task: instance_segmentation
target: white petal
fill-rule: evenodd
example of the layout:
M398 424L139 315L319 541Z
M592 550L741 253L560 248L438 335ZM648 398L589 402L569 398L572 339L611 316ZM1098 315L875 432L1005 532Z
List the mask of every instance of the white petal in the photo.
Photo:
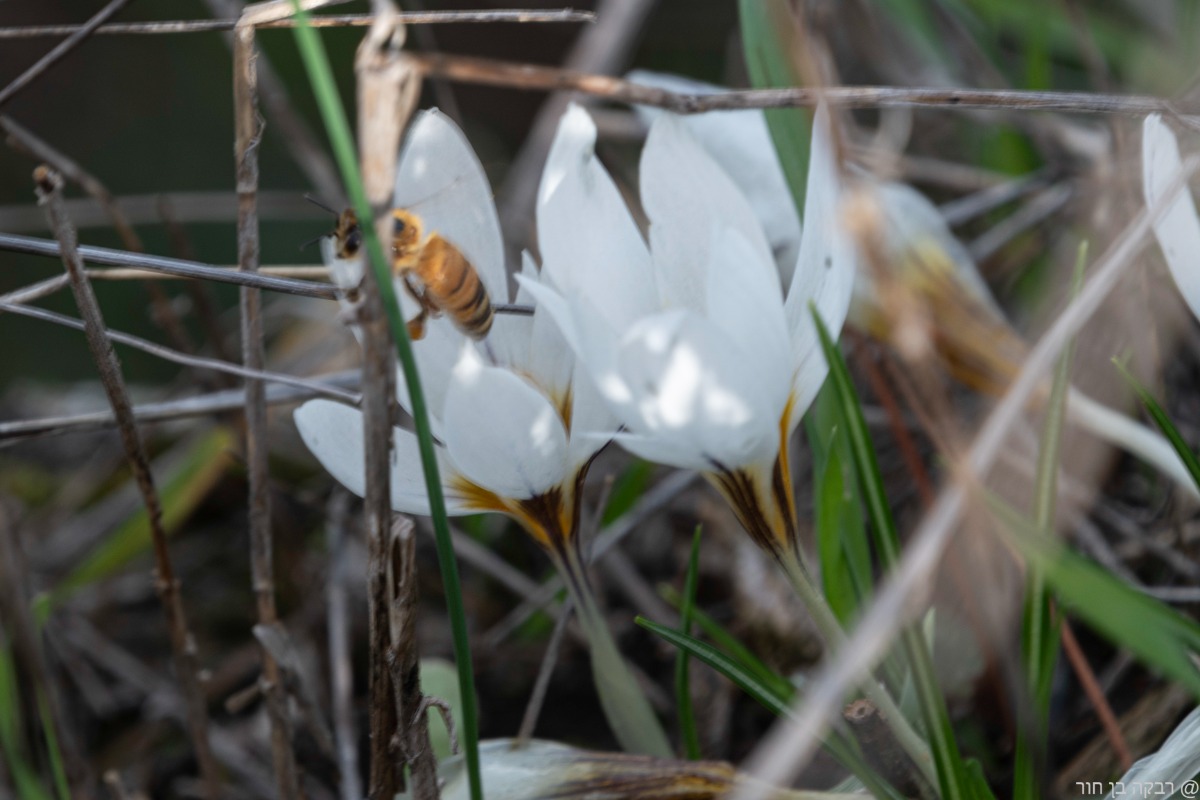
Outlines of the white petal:
M413 343L413 350L434 436L442 438L442 419L445 400L454 366L466 339L447 318L443 317L427 321L424 339ZM411 414L412 406L401 364L397 364L396 390L398 402L403 409Z
M760 221L772 249L785 286L790 283L801 241L801 224L763 113L757 109L688 115L683 118L683 125L708 152L739 187ZM682 93L706 94L724 91L724 88L675 76L638 70L628 74L627 79L644 85L655 86ZM653 120L665 112L640 106L635 109L644 119Z
M526 500L562 483L566 475L567 437L558 413L546 398L526 382L507 370L485 365L472 348L467 347L458 363L446 398L444 440L451 458L469 480L503 497Z
M346 405L327 400L312 400L304 404L294 412L294 419L303 441L330 474L349 490L361 497L365 491L363 419L360 411ZM407 513L430 514L425 482L416 437L406 431L395 428L391 464L391 503L395 510ZM459 493L447 484L455 473L441 447L435 448L448 515L458 515L472 513Z
M761 461L778 448L781 407L771 407L772 384L780 382L756 352L746 352L731 342L717 326L689 311L667 311L641 321L628 332L621 344L616 382L612 386L598 381L598 388L631 433L660 438L682 451L688 449L716 465L731 468ZM625 393L631 398L621 405L611 402Z
M713 230L719 227L730 227L738 231L751 248L755 259L768 266L775 284L780 283L770 249L757 217L737 186L685 129L682 120L672 115L664 115L655 121L643 151L640 167L641 194L644 208L651 221L649 233L659 295L663 307L685 307L705 313L705 281L702 266L710 262L708 251Z
M410 209L422 219L426 234L436 232L456 247L479 272L492 298L503 303L508 297L501 235L490 186L483 168L465 136L454 122L436 110L419 113L410 127L399 158L394 203L397 207Z
M1192 196L1185 182L1164 214L1160 215L1153 228L1175 282L1193 314L1200 318L1200 222ZM1147 206L1152 209L1166 194L1171 185L1181 174L1183 166L1175 137L1159 115L1155 114L1146 118L1143 130L1143 185Z
M806 194L806 215L804 233L796 269L785 304L797 367L794 387L793 426L812 402L827 373L827 365L820 350L819 338L811 320L810 303L814 304L830 332L836 338L840 332L848 311L856 269L853 248L839 220L840 178L832 138L828 109L822 104L815 115Z
M564 398L570 387L575 361L574 354L549 310L536 305L536 300L524 282L538 283L537 270L526 253L518 297L525 302L535 304L534 314L530 320L531 328L528 344L528 358L523 367L535 383L550 396L556 398Z
M539 191L538 234L544 276L565 296L587 296L614 327L622 328L658 306L651 270L650 256L624 200L594 153L595 127L587 113L573 104L562 118Z
M792 386L793 359L781 291L773 264L765 254L754 250L738 231L726 227L712 232L709 263L707 267L707 318L725 333L730 342L745 353L753 353L765 367L765 374L777 378L769 383L770 396L764 400L769 407L783 409Z
M598 391L588 370L581 363L576 363L571 383L573 401L568 461L573 471L577 470L609 441L617 430L620 423Z

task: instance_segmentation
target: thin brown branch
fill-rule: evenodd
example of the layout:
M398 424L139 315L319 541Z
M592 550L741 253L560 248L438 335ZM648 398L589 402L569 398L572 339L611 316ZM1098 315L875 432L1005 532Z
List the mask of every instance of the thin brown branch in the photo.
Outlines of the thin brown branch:
M235 122L236 183L239 205L237 233L239 271L254 274L259 266L259 231L256 203L259 176L258 152L263 126L258 113L255 32L253 27L240 24L235 28L233 52L233 87ZM278 621L275 600L268 461L267 423L264 384L255 378L245 380L246 463L249 487L249 530L252 579L259 628L271 629ZM278 796L286 800L300 796L297 766L291 746L292 729L282 671L270 649L261 645L262 671L261 687L271 727L271 749ZM244 286L240 293L240 314L243 362L247 369L262 370L265 360L260 291ZM245 13L252 14L252 6Z
M87 339L119 427L123 444L145 506L155 555L156 588L163 602L176 668L187 703L189 726L207 797L213 800L220 796L219 775L209 740L207 709L200 681L195 645L187 626L179 585L172 568L162 522L162 511L145 451L140 438L118 361L104 332L105 326L96 298L83 270L83 263L76 249L75 233L62 208L62 178L44 167L39 167L35 172L39 201L46 210L48 224L58 237L65 266L84 322Z
M556 621L545 650L541 664L515 739L517 748L524 746L532 736L548 690L551 677L558 659L563 639L573 612L573 602L568 598L562 605L560 615Z
M90 36L108 20L128 4L129 0L111 0L106 6L81 26L74 26L68 37L11 82L0 91L0 108Z
M350 637L347 597L347 585L350 578L348 569L349 521L351 495L344 490L336 489L329 501L327 515L328 572L327 577L327 638L329 659L330 693L337 764L339 772L339 792L342 800L361 800L362 796L356 729L354 718L354 683L350 649Z
M370 745L367 792L370 800L389 800L404 783L402 765L391 745L397 734L407 750L406 732L408 727L397 713L396 693L387 658L392 646L389 634L390 603L386 574L391 530L390 453L392 443L394 383L394 349L375 277L372 269L364 269L362 300L355 306L363 343L363 415L365 488L364 511L370 565L368 576ZM374 222L381 241L389 241L391 222L387 211L391 201L399 139L412 111L414 86L419 86L406 58L399 57L405 31L387 4L375 3L374 24L356 54L355 70L358 81L359 143L367 198L377 213Z
M1060 628L1062 647L1094 710L1119 761L1121 772L1125 772L1132 766L1133 760L1117 719L1112 709L1099 686L1095 676L1068 622L1064 618Z
M1200 109L1177 109L1170 100L1152 96L1064 92L874 86L849 86L815 89L801 88L731 91L713 94L682 94L602 75L584 73L556 67L446 54L411 54L424 74L469 83L538 91L575 91L612 101L652 106L683 115L725 110L815 107L820 101L839 108L883 108L1002 109L1025 112L1046 111L1086 114L1116 114L1136 116L1157 113L1180 118L1200 113Z
M437 800L439 794L436 759L430 743L425 699L421 691L417 638L417 616L416 539L412 520L397 514L390 533L385 563L379 566L385 570L386 590L388 594L388 624L390 644L387 654L396 718L399 723L399 745L409 769L409 795L415 800Z
M590 23L595 21L595 15L590 12L570 9L552 10L529 9L521 10L420 12L400 14L401 22L414 25L480 23ZM178 20L173 21L121 23L100 26L93 31L98 34L114 34L152 35L233 31L236 20ZM82 25L44 25L0 28L0 39L14 39L63 36L80 32ZM310 17L309 24L313 27L368 27L373 18L369 13L348 15L318 15ZM295 27L296 23L292 18L255 24L256 29L282 29Z
M357 394L325 385L318 382L282 373L250 368L216 359L185 354L132 335L106 328L102 333L112 342L132 347L168 361L186 366L240 377L253 381L278 383L308 390L316 395L330 397L349 404L357 404L360 398ZM47 310L4 301L0 298L0 311L16 314L79 330L86 330L86 322Z

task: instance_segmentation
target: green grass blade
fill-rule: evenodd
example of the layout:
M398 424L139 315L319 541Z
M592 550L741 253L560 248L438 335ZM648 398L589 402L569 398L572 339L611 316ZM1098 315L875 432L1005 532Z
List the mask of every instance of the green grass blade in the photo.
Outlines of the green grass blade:
M804 85L796 66L794 59L802 50L788 3L784 0L739 0L739 10L746 64L754 88L785 88ZM798 109L768 109L764 114L798 214L803 217L806 192L811 130L811 119L808 112Z
M45 694L39 690L37 697L37 705L47 752L49 765L54 784L59 800L71 800L71 792L54 722Z
M848 369L822 320L814 308L813 316L829 368L829 379L837 393L841 410L841 423L846 428L855 470L866 507L877 550L885 567L891 570L899 560L899 538L887 499L873 446ZM933 668L930 652L924 638L916 628L909 626L900 634L900 644L914 684L929 746L937 773L941 796L945 800L968 800L974 793Z
M464 729L461 738L467 767L471 798L478 800L483 797L478 748L478 713L465 613L456 561L451 541L442 488L436 460L427 407L406 327L399 305L389 265L373 224L363 224L362 230L365 236L369 265L374 275L402 367L411 403L411 409L424 473L449 619L451 624L455 660L459 676ZM361 178L353 139L323 44L297 0L293 0L297 22L294 34L349 196L360 221L375 219Z
M759 681L771 686L776 693L782 696L789 696L793 689L792 685L784 678L776 673L704 611L693 607L693 620L704 633L746 670L754 675ZM662 596L678 610L682 609L683 601L681 595L672 588L664 585L661 589Z
M1059 644L1059 627L1056 622L1051 599L1040 571L1031 567L1028 571L1023 616L1021 650L1025 673L1032 699L1034 715L1028 724L1019 725L1014 766L1013 793L1014 800L1036 799L1041 784L1038 768L1043 761L1053 675ZM1040 529L1049 530L1052 525L1056 498L1059 455L1075 341L1071 340L1061 356L1055 373L1043 428L1035 479L1034 522ZM1071 293L1076 295L1081 285L1087 250L1086 242L1079 247Z
M163 510L162 526L168 535L175 533L208 495L233 464L230 453L235 441L225 428L217 428L189 446L178 464L160 485L159 493ZM77 566L48 592L35 598L33 605L34 617L41 625L57 605L84 586L118 573L133 559L150 549L151 542L148 517L145 507L140 504L136 511L109 535Z
M776 691L776 687L760 681L754 673L720 651L692 637L639 616L635 621L643 627L716 670L769 710L781 717L792 718L795 689L789 683L786 695ZM902 795L870 767L863 758L856 742L834 731L821 744L861 781L873 796L895 800L900 800Z
M1135 392L1156 424L1167 438L1184 464L1196 485L1200 489L1200 461L1171 421L1169 417L1147 388L1131 374L1123 364L1114 359L1114 363Z
M687 650L679 648L676 656L675 679L676 701L680 732L687 759L699 760L701 756L700 744L694 716L690 692L689 655ZM680 632L690 637L695 607L696 586L698 579L699 557L699 548L701 536L701 527L697 526L693 538L680 611Z
M21 717L18 701L19 693L16 676L16 671L8 641L0 630L0 752L3 756L18 797L29 800L53 800L53 796L40 783L36 770L25 760L20 747Z
M1200 625L1159 601L1126 584L1100 567L1070 550L1000 499L992 497L989 505L1003 524L1000 529L1008 533L1011 542L1029 563L1040 570L1060 604L1116 645L1132 652L1145 664L1180 682L1200 699L1200 671L1197 667L1197 657L1200 652Z

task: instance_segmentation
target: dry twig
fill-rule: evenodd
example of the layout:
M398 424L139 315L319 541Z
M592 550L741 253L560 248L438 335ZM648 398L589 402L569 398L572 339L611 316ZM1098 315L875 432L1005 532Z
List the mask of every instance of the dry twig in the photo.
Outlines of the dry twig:
M395 368L393 344L373 269L363 269L365 290L356 308L364 352L362 405L365 443L365 484L364 511L371 568L368 573L370 740L368 795L373 800L389 800L403 784L402 769L391 748L394 735L407 745L407 724L397 713L393 681L387 657L390 648L388 587L383 569L390 555L389 538L391 532L390 461ZM393 195L397 152L402 133L415 104L418 83L406 58L398 53L405 32L389 3L374 3L375 21L359 49L355 65L359 95L359 147L367 199L378 213L373 221L381 241L389 241L391 222L387 212Z
M523 9L489 11L448 11L405 13L398 15L402 23L416 25L478 23L590 23L596 19L592 12L569 9L553 10ZM91 31L98 34L146 34L151 35L233 31L237 20L177 20L175 21L119 23L100 26ZM0 28L0 39L17 39L63 36L79 33L84 27L77 25L43 25ZM311 27L368 27L374 18L371 14L348 15L321 15L309 17ZM295 27L296 22L289 18L252 23L257 29L283 29Z
M136 425L121 371L110 342L104 334L105 327L98 303L83 270L82 261L76 249L75 233L62 209L62 178L40 166L35 172L39 201L45 208L49 225L58 238L63 258L84 323L89 346L117 420L123 444L145 506L155 555L156 573L156 588L163 602L176 668L187 704L189 726L207 796L213 800L220 796L220 783L208 736L208 715L199 675L195 645L188 628L178 583L172 568L162 523L162 510L144 449Z
M337 488L329 500L327 516L327 540L329 555L326 596L327 600L327 632L333 725L337 761L340 776L339 787L342 800L361 800L362 794L353 703L354 683L350 652L350 631L348 623L347 586L349 575L347 567L349 539L348 524L350 509L350 494Z
M258 113L255 35L253 24L257 6L248 7L235 29L233 51L233 87L236 139L236 186L239 203L238 228L238 268L245 273L256 273L259 263L259 233L256 202L258 183L258 152L263 126ZM272 546L266 408L263 382L256 379L245 380L246 461L249 486L249 524L252 578L259 627L268 629L277 624ZM296 760L291 747L291 726L281 668L268 647L261 646L263 681L261 687L271 725L271 750L279 797L286 799L300 797ZM246 286L240 292L240 311L243 363L248 369L261 371L265 361L260 291Z
M121 10L130 0L112 0L108 4L84 24L80 26L74 26L68 37L11 82L0 91L0 108L4 105L43 73L95 32L109 19Z

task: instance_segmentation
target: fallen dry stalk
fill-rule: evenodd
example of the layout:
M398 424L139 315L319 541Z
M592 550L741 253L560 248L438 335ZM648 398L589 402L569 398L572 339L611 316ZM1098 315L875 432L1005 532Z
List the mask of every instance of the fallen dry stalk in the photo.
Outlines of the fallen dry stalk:
M569 9L550 10L532 9L513 9L489 11L437 11L400 13L400 22L415 25L477 23L589 23L596 20L592 12ZM152 35L232 31L237 23L233 20L205 19L107 24L94 29L95 34L124 35ZM75 25L42 25L38 26L17 26L0 28L0 39L19 39L70 35L79 32L83 26ZM356 27L368 27L374 18L372 14L352 14L348 15L316 15L310 17L309 24L313 28ZM296 27L294 19L277 19L253 24L256 29L286 29Z
M199 677L199 668L194 641L188 629L179 583L173 572L162 524L162 510L146 454L137 429L121 370L110 341L104 334L105 326L94 292L84 273L82 260L76 250L75 232L62 208L62 178L45 167L39 167L34 174L40 204L44 207L49 225L58 238L64 262L81 315L87 340L116 419L125 451L146 509L155 558L155 588L163 603L176 668L187 707L188 724L207 798L215 800L220 796L219 774L209 739L207 708Z
M240 272L256 273L259 262L259 231L256 202L259 175L258 150L263 126L257 106L255 34L253 26L240 23L235 29L233 51L233 87L235 122L236 189L238 197L238 260ZM253 378L245 380L246 463L249 487L249 529L252 581L259 627L270 628L278 623L275 599L268 460L269 449L264 384ZM279 664L268 647L260 646L262 665L261 688L271 726L271 751L279 798L287 799L300 797L297 767L291 744L292 727L288 712L287 694ZM248 370L262 371L265 361L260 291L244 286L240 292L240 316L243 363ZM242 20L250 20L255 12L253 6L247 8Z
M1178 109L1168 100L1153 96L1063 92L873 86L744 90L707 94L682 94L613 77L584 73L555 67L447 54L412 54L413 59L426 75L469 83L539 91L576 91L614 101L652 106L680 114L727 110L814 107L822 101L839 108L883 108L1004 109L1016 111L1051 111L1088 114L1116 114L1142 116L1154 112L1182 119L1196 113Z

